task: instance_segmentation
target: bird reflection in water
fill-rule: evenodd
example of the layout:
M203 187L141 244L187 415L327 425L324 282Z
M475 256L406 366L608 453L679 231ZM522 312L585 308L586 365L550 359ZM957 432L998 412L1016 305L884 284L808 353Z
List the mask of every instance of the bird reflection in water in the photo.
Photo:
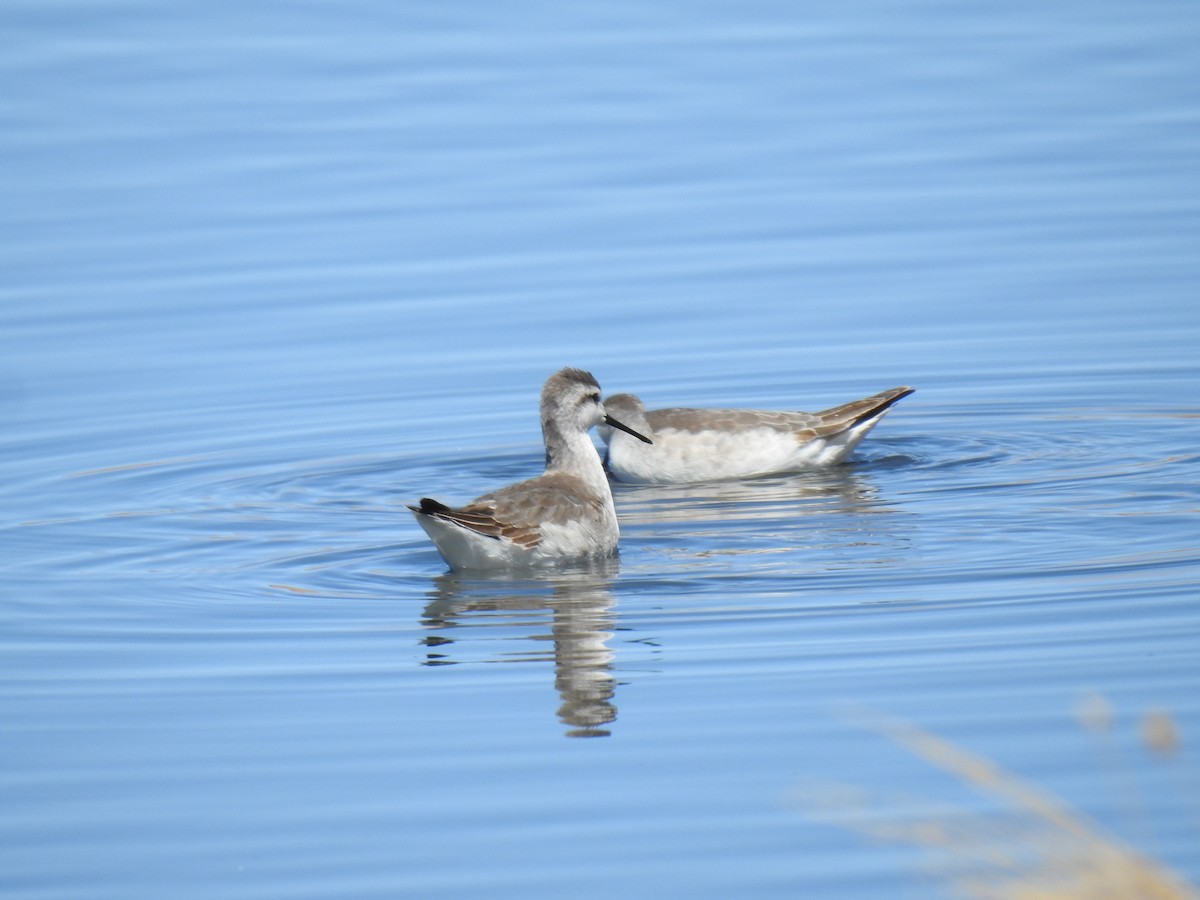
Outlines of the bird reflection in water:
M794 520L800 517L829 513L862 515L895 511L879 495L879 490L872 480L850 466L840 466L832 469L791 475L679 485L621 485L621 525L659 524L708 522L721 523L743 520Z
M613 651L608 647L615 625L611 585L618 567L617 559L602 559L555 572L479 577L451 572L436 577L421 622L431 632L423 641L428 649L425 665L449 665L468 661L462 636L453 632L468 627L534 628L520 639L552 643L552 652L539 651L504 654L486 661L553 661L555 687L562 701L557 712L570 737L604 737L611 733L607 727L616 719L617 709L613 701L617 681L612 671Z
M835 569L850 558L858 571L893 565L907 557L913 521L900 499L880 487L872 476L880 467L904 464L898 457L873 462L874 470L849 466L798 475L683 485L619 485L618 493L624 541L675 563L690 564L713 558L790 558L788 565L799 565L805 572L824 563Z

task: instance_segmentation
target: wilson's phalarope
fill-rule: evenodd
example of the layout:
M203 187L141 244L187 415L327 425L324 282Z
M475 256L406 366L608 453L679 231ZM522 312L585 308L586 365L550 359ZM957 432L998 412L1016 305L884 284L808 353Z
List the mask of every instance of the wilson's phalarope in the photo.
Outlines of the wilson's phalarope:
M816 413L723 409L674 408L646 411L641 401L632 394L616 394L605 399L605 408L654 441L648 448L605 427L599 432L608 445L606 465L613 477L620 482L671 484L742 478L791 472L830 465L844 459L896 402L914 391L910 387L899 387Z
M452 508L425 497L418 506L409 507L448 565L456 569L501 568L612 555L617 546L619 532L612 493L599 456L587 432L594 425L604 424L649 444L650 440L605 413L597 380L589 373L575 368L564 368L547 379L541 393L540 412L547 467L543 475L480 496L463 507Z

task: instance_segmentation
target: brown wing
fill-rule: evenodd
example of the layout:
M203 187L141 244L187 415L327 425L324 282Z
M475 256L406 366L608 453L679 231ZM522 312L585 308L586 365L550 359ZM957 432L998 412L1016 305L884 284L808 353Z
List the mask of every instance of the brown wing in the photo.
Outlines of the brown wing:
M896 402L914 392L913 387L901 386L878 393L865 398L834 407L814 414L821 423L821 430L828 429L840 431L881 414Z
M821 423L816 416L806 413L732 409L690 408L667 408L646 412L646 418L654 430L675 430L694 434L708 431L735 432L764 427L782 431L793 431L803 427L815 427Z
M591 495L574 476L559 472L552 472L484 495L459 508L452 508L429 498L422 498L419 507L409 507L416 512L449 521L488 537L507 540L530 550L541 541L540 527L543 522L561 523L584 517L602 509L602 499Z
M915 389L907 387L899 387L816 413L760 410L689 408L671 408L649 411L644 415L654 430L676 430L695 434L706 431L736 432L756 428L768 428L782 432L793 433L801 442L838 433L879 414Z
M536 547L540 541L540 534L537 527L519 526L507 523L498 517L493 507L478 500L460 508L452 508L430 498L422 498L419 506L409 506L412 511L459 525L483 536L499 540L504 539L528 549Z

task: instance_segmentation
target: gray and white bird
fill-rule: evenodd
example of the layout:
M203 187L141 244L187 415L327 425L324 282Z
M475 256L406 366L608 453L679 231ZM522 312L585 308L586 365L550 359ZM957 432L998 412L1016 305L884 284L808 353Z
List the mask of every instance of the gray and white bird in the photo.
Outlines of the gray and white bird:
M540 414L547 465L544 474L485 494L458 508L424 497L417 506L409 507L448 565L454 569L489 569L518 567L609 556L617 550L619 530L612 493L600 458L587 430L601 424L628 434L632 439L649 443L649 439L607 414L596 379L587 371L567 367L547 379L540 397Z
M644 445L605 426L599 432L607 446L606 467L616 481L631 483L673 484L735 479L801 471L828 466L844 460L895 403L913 392L913 387L898 387L816 413L738 409L670 408L647 411L638 396L626 393L613 395L604 400L606 410L649 439Z

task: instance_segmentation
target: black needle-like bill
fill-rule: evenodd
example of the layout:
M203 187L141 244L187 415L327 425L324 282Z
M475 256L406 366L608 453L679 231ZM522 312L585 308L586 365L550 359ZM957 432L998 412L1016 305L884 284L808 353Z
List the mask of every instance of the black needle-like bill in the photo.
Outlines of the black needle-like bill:
M623 431L640 440L648 444L653 444L652 440L620 422L609 415L606 414L604 420L605 424Z

